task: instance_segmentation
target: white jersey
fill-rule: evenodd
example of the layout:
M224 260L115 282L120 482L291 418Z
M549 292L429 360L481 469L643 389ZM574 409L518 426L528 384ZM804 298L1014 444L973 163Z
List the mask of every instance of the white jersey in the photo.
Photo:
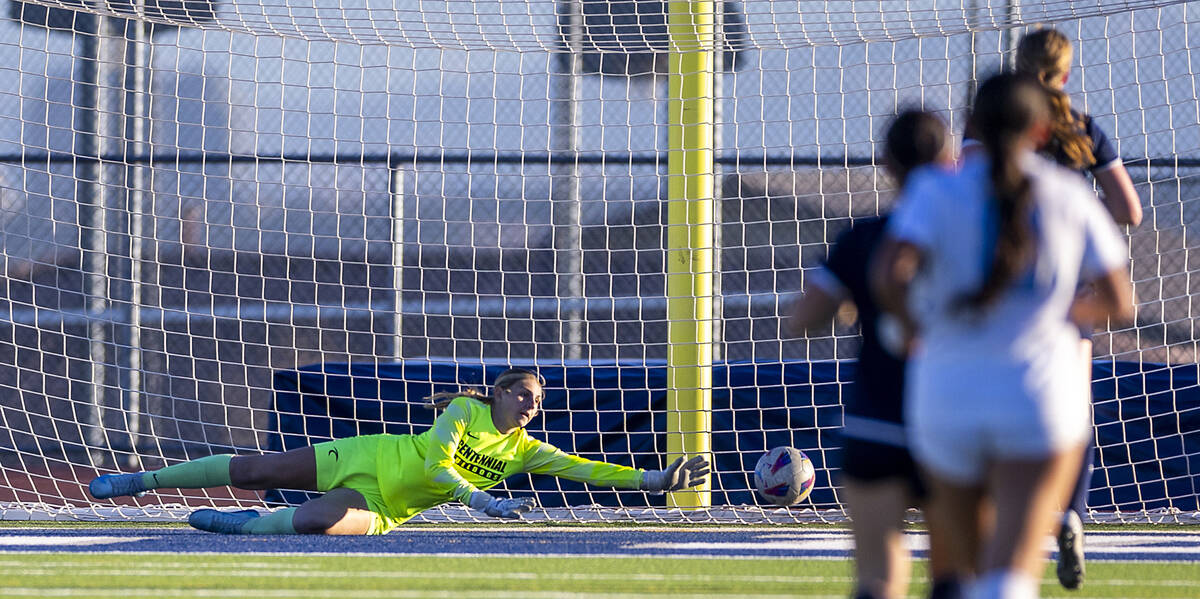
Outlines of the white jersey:
M1083 441L1089 429L1087 386L1079 356L1079 331L1067 316L1079 284L1125 265L1127 252L1122 237L1079 175L1029 153L1021 163L1031 182L1036 250L1031 266L983 310L964 307L964 298L979 289L991 262L997 225L986 157L968 160L959 172L931 169L913 173L889 225L890 236L919 246L925 259L913 286L909 304L920 325L921 346L909 362L906 413L912 450L916 459L937 474L963 482L978 482L989 459L997 457L1039 457Z
M981 156L967 161L959 172L931 168L914 173L890 222L889 235L920 247L926 258L920 274L914 282L910 307L921 325L922 342L928 355L973 356L1022 362L1043 357L1052 340L1076 341L1080 335L1067 318L1079 281L1092 279L1127 264L1127 250L1123 238L1092 192L1079 175L1031 153L1024 156L1023 165L1032 185L1036 253L1033 265L983 310L961 309L963 298L979 289L990 265L998 223L994 214L987 161Z

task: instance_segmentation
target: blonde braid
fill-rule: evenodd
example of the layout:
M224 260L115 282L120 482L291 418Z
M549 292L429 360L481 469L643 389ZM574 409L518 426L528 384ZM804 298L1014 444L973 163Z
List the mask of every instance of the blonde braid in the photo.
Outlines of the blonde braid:
M432 403L425 404L428 409L441 409L446 407L455 399L459 397L468 397L476 399L488 405L492 404L492 397L481 392L473 388L465 388L457 391L447 392L438 392L424 398Z
M1062 33L1054 29L1044 29L1026 35L1018 45L1016 72L1037 78L1049 95L1051 114L1051 140L1045 150L1064 166L1075 169L1091 168L1096 162L1092 149L1092 140L1087 136L1084 125L1076 119L1072 112L1070 98L1061 88L1062 77L1069 71L1073 52L1070 40Z

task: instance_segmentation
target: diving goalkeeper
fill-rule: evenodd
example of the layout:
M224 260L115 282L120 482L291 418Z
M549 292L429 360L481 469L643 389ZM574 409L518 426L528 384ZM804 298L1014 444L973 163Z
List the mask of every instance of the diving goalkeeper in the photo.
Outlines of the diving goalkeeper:
M683 490L702 484L709 472L709 462L699 455L685 462L682 456L664 470L644 470L577 457L531 437L524 429L540 410L544 387L537 373L510 368L495 379L490 397L472 389L431 395L434 407L445 408L428 431L414 435L371 435L351 437L279 453L247 456L214 455L148 472L103 475L89 482L89 492L97 499L138 495L157 488L202 488L227 485L249 490L284 488L324 492L322 496L293 507L263 515L255 510L227 512L204 508L191 513L188 523L201 530L230 534L326 534L349 535L384 534L428 508L456 500L492 517L517 518L534 507L533 498L500 498L485 491L512 475L525 472L548 474L590 484L658 493Z

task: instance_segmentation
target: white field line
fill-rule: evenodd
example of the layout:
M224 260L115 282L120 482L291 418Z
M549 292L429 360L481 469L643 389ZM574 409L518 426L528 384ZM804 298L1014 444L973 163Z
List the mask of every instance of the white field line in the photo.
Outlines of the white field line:
M627 574L579 573L499 572L495 573L431 572L316 570L309 568L302 570L280 569L278 564L263 562L240 564L234 570L226 565L167 562L154 563L149 569L114 568L92 562L54 562L54 568L29 569L27 562L13 561L0 561L0 568L15 568L14 572L22 575L62 577L64 567L71 568L72 574L91 576L135 576L139 577L208 575L218 578L263 578L269 576L277 578L363 578L409 580L420 579L449 579L594 581L630 580L644 582L733 582L771 584L851 583L854 578L774 575L708 575L631 573ZM1088 581L1089 586L1102 587L1194 587L1195 580L1160 579L1156 580L1131 580L1094 578ZM1057 581L1048 577L1042 580L1042 584L1057 585Z
M260 579L268 576L275 578L355 579L360 578L409 580L413 579L430 580L452 579L463 580L493 580L498 579L530 581L535 580L562 581L618 581L629 580L643 582L730 582L792 584L819 583L851 583L854 579L846 577L755 575L684 575L632 573L628 574L511 572L477 573L439 571L433 572L361 571L323 571L262 568L246 570L231 569L227 566L175 565L168 568L159 563L144 569L113 568L91 563L84 568L69 563L55 562L55 568L22 568L14 573L26 576L41 576L60 577L64 575L63 567L72 567L71 575L105 577L110 576L131 577L194 576L201 574L217 578L237 578L242 577Z
M244 562L238 561L234 564L212 564L178 561L157 561L152 564L156 567L173 568L187 568L192 570L213 569L225 569L235 566L239 569L245 570L256 569L275 569L283 565L291 565L278 562ZM99 567L108 567L108 564L101 560L79 560L75 561L61 560L54 560L53 565L76 568ZM23 569L31 564L28 560L0 559L0 569ZM103 555L105 554L84 554L86 555ZM312 564L317 567L320 564Z
M619 532L692 533L728 534L732 532L770 532L799 534L816 533L851 533L850 527L824 526L820 528L804 528L800 525L710 525L700 524L669 526L639 525L619 526L592 526L572 525L503 523L491 525L483 524L468 526L440 523L432 526L406 527L402 526L390 532L391 536L401 536L407 533L417 533L510 532L514 531L531 532L573 532L583 534L593 534ZM168 532L179 534L198 534L193 528L165 528L148 526L142 527L131 525L116 527L90 526L86 528L75 528L60 526L25 526L0 529L14 531L63 532L83 534L106 530ZM92 525L105 523L100 521L89 521L80 523Z
M436 534L532 532L574 533L582 535L592 535L617 532L630 533L727 535L732 532L775 533L758 538L807 538L823 536L849 536L852 532L849 527L835 527L807 529L795 526L775 525L698 525L694 527L672 526L589 527L565 525L506 524L463 526L450 524L428 527L400 528L389 534L394 538L412 533L427 534ZM179 535L196 534L192 529L169 529L149 527L126 527L73 529L61 527L26 526L18 528L0 528L0 535L7 531L22 532L43 532L56 533L65 537L76 535L103 534L110 530L141 533L167 533ZM1125 531L1087 526L1084 531L1088 536L1105 537L1124 537L1139 535L1194 537L1200 535L1195 527L1179 530L1139 530ZM925 536L924 530L905 531L907 535Z
M404 558L497 559L530 558L577 559L581 558L598 559L642 559L649 557L656 559L746 561L804 561L809 560L832 561L844 561L850 558L849 554L812 556L798 555L733 555L714 553L667 554L648 556L631 553L597 553L593 554L565 553L483 553L433 552L411 553L386 552L313 552L263 551L220 552L214 551L157 551L84 550L69 552L81 555L117 555L130 556L135 555L150 556L177 555L181 553L191 556L221 556L226 557L249 556L264 556L293 558L308 557L386 558L391 559ZM0 555L44 555L48 553L59 555L63 553L43 550L0 550ZM1180 560L1156 560L1165 563L1175 563ZM1106 560L1119 562L1123 560Z
M38 588L28 587L0 588L0 597L185 597L226 599L233 598L315 598L320 599L345 595L345 589L336 588L295 590L231 589L214 590L204 589L85 589L54 587ZM744 595L740 594L700 595L692 593L679 594L671 593L566 593L558 591L535 592L531 591L509 592L488 590L487 597L498 599L645 599L649 597L665 599L673 598L700 599L798 599L844 599L844 595L766 595L760 594ZM371 599L445 599L445 591L390 590L386 591L354 590L352 596L356 598ZM1072 599L1108 599L1100 597L1079 596ZM920 595L908 595L906 599L921 599ZM1192 599L1189 597L1167 597L1162 599Z
M344 595L347 591L341 588L284 590L248 589L105 589L53 587L14 587L0 589L0 596L41 597L207 597L222 599L232 597L305 598L312 597L320 599ZM487 597L498 599L643 599L647 597L664 598L676 597L694 599L796 599L796 594L776 595L751 594L753 595L676 593L590 593L551 591L498 591L488 590ZM394 590L378 591L366 590L352 590L350 595L356 598L379 599L397 598L406 599L422 599L427 598L446 599L446 590ZM810 599L845 599L840 595L806 596Z
M481 559L509 559L523 557L542 559L639 559L750 561L845 561L852 558L849 554L839 555L734 555L711 553L666 554L646 556L629 553L599 553L589 554L567 553L532 553L528 554L510 553L443 552L421 553L375 552L327 552L251 551L228 552L208 551L157 551L81 550L69 552L73 554L93 556L142 556L149 557L184 554L199 557L225 557L234 558L247 556L289 558L385 558L391 560L409 558ZM1088 562L1107 563L1195 564L1195 559L1141 559L1095 558L1088 556ZM59 551L42 550L0 550L0 555L64 555ZM1072 599L1089 599L1085 597L1075 597Z

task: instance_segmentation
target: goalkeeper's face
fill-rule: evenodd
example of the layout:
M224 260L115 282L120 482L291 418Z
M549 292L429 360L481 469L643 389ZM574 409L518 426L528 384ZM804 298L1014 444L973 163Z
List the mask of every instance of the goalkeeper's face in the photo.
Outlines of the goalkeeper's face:
M498 430L502 432L507 432L515 428L527 426L537 414L540 409L543 397L543 390L540 384L532 377L526 377L519 380L504 388L498 388L494 399L493 408L494 419Z

